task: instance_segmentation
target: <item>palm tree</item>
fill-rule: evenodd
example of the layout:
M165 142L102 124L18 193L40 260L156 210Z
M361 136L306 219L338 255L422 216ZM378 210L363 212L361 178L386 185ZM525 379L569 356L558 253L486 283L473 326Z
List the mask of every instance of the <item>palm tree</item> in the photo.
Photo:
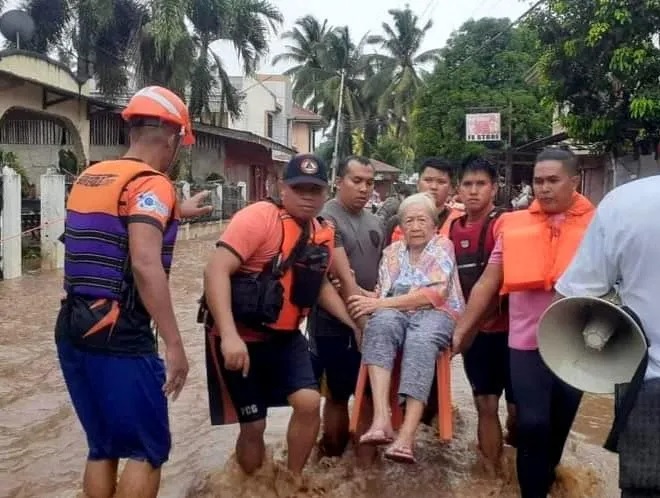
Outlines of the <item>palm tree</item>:
M308 106L324 117L327 122L333 123L330 133L333 137L336 129L340 89L343 71L344 79L342 117L339 151L340 155L346 155L353 151L353 131L364 128L363 138L370 143L375 142L374 131L377 135L377 129L369 125L377 122L371 119L373 112L373 99L364 92L365 82L374 73L370 57L364 54L367 37L363 37L358 43L354 42L348 27L328 28L327 21L321 22L310 15L297 20L293 30L283 34L283 38L290 40L285 52L276 56L274 62L291 61L296 64L284 73L293 77L294 98L298 104Z
M145 11L138 0L24 0L19 7L24 10L33 18L36 26L35 34L31 40L22 44L21 48L48 55L53 52L58 53L59 59L68 65L72 63L80 78L95 77L101 92L111 95L120 92L127 84L128 51L132 40L144 19Z
M151 20L145 26L139 51L138 76L143 83L158 83L169 87L182 94L189 84L191 94L190 101L192 114L198 116L208 108L212 93L218 86L221 91L221 106L234 116L240 114L240 96L232 85L219 57L209 47L216 40L225 39L231 41L242 61L246 74L253 73L262 57L267 53L269 30L276 31L283 18L279 10L267 0L151 0ZM186 29L186 20L193 25L193 34Z
M276 65L281 62L292 62L296 64L284 73L289 76L294 76L292 91L294 100L301 105L305 105L309 99L313 99L317 82L315 78L322 67L323 53L330 29L326 19L322 22L310 15L297 19L292 30L283 33L282 38L289 41L285 52L275 56L272 62Z
M385 36L378 35L369 37L369 43L377 45L386 52L386 55L377 54L372 57L380 67L379 80L376 85L385 88L379 103L379 114L391 113L396 127L396 136L400 137L412 110L414 97L422 83L422 65L439 60L440 49L435 49L419 53L424 37L434 24L430 20L420 28L419 19L407 5L404 10L394 9L388 11L394 21L393 27L385 21L382 25ZM383 80L388 82L387 86L383 85Z
M190 104L192 114L197 117L204 111L208 111L208 103L214 89L219 86L221 90L221 115L226 109L230 115L237 117L240 113L240 104L241 96L232 85L220 59L209 47L212 42L219 39L226 39L231 41L243 63L245 75L254 73L260 60L268 51L269 30L276 32L283 19L281 12L266 0L196 0L189 3L187 15L193 26L196 43L196 57L193 67Z
M219 58L210 49L211 42L222 39L230 40L236 49L247 74L254 72L261 58L267 53L269 30L274 31L283 20L282 13L267 0L24 0L22 6L33 18L37 27L35 36L24 48L46 54L57 52L62 60L74 60L80 78L95 77L101 92L107 95L114 95L126 91L130 76L138 85L161 84L184 96L190 90L192 112L197 116L207 107L212 93L219 86L223 106L233 115L240 113L240 95L232 86ZM192 32L188 29L187 22L193 26Z
M363 90L365 79L365 75L369 67L369 59L363 52L368 39L364 37L357 43L353 42L348 26L334 29L328 33L323 49L320 54L321 68L310 70L314 84L310 103L327 122L334 122L333 128L338 125L336 118L338 112L340 89L343 71L344 79L340 150L340 155L349 155L353 149L352 131L364 124L365 114L363 104Z
M148 8L148 20L142 27L137 37L137 47L134 51L136 78L138 85L156 84L166 86L179 95L185 95L185 91L191 76L191 68L190 64L193 59L194 51L193 39L185 24L188 2L177 0L150 0Z

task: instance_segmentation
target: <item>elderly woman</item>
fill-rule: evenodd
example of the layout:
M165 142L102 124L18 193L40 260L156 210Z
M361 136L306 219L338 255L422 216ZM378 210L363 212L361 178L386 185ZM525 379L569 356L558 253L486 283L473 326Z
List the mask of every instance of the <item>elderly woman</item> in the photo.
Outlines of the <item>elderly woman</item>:
M402 202L399 208L399 217L405 240L395 242L385 249L379 271L378 291L375 297L353 296L349 297L349 310L354 318L371 314L365 328L362 350L364 362L368 367L374 406L374 417L371 427L360 439L361 444L379 445L392 443L385 453L385 457L398 462L416 463L413 450L416 431L422 417L432 385L437 357L440 351L450 346L457 316L465 309L457 272L453 245L448 239L436 234L437 211L433 200L426 194L421 193L410 196ZM402 355L401 374L398 392L406 405L404 422L395 440L391 422L389 401L391 374L399 351Z

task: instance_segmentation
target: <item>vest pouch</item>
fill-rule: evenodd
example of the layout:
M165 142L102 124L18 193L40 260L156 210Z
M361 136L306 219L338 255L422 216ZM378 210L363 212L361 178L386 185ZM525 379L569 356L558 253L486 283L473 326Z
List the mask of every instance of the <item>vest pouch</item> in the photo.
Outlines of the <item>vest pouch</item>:
M329 250L326 246L314 245L307 245L291 268L292 276L291 299L291 303L300 308L305 309L313 307L317 301L329 266L330 254Z
M236 321L246 324L266 324L276 322L283 306L284 300L284 289L279 280L273 279L270 272L264 272L258 275L235 274L231 279L232 312Z

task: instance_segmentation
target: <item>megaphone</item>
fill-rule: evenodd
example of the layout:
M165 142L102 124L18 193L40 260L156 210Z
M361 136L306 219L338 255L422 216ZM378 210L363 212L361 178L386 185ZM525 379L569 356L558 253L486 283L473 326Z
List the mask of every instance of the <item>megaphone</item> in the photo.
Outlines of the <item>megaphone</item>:
M539 323L538 336L539 351L544 362L553 373L566 383L581 391L597 394L614 394L616 384L629 383L648 349L644 333L633 317L622 308L617 296L612 293L600 298L588 297L564 298L553 303L542 316Z

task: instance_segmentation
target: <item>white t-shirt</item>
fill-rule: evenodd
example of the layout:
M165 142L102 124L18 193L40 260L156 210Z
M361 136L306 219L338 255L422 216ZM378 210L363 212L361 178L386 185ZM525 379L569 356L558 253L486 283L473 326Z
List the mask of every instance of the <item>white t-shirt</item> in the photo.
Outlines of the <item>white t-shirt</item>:
M653 176L628 183L615 189L606 195L597 208L596 213L571 264L555 286L557 292L566 297L592 296L597 297L607 294L616 283L622 302L639 316L650 343L649 362L645 379L660 378L660 176Z

